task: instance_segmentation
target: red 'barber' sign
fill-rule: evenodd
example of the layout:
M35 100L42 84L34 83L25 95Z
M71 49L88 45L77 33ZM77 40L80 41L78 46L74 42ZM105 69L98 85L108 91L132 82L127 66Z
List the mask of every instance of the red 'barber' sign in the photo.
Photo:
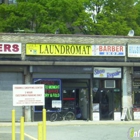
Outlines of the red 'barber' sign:
M21 54L21 43L0 43L0 54Z

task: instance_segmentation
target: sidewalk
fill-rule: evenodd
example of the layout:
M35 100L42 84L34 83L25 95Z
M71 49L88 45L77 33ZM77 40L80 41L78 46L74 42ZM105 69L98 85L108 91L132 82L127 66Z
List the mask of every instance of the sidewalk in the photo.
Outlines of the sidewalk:
M130 124L140 124L140 121L88 121L78 120L74 120L72 121L56 121L54 122L46 121L46 125L50 126L63 125L110 125L117 124L119 125L124 124L122 125L127 124L125 125ZM39 122L24 122L24 125L27 126L37 126ZM10 122L0 122L0 126L12 126L12 123ZM16 122L16 126L19 126L20 124L20 122Z

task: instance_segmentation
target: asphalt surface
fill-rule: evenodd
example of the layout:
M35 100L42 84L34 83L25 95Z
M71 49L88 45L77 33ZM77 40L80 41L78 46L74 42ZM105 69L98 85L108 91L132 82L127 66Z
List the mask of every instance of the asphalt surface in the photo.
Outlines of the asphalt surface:
M127 132L131 127L135 127L136 131L140 129L140 121L85 121L77 120L75 121L61 121L51 122L47 121L46 124L46 128L47 140L78 140L76 139L85 140L129 140L129 138L127 138ZM38 124L41 122L25 122L24 125L25 127L24 140L38 140ZM12 124L7 122L0 122L0 140L11 140L12 138ZM16 123L16 140L20 140L20 123ZM135 140L140 139L140 137L135 137L137 138L132 138Z

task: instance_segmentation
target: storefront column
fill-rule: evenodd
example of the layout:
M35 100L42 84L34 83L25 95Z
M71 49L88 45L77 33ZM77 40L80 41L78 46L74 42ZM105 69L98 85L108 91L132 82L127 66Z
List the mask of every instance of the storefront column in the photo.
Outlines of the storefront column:
M25 122L31 122L31 106L25 106L23 112L24 110L24 114ZM25 84L32 84L30 83L31 79L30 81L31 77L30 73L27 72L25 76Z
M89 89L90 93L89 104L89 110L90 108L89 112L90 116L89 117L90 120L93 120L93 75L91 73L90 82L90 91Z
M131 82L132 84L131 77L131 73L130 72L131 68L129 67L123 67L123 73L122 88L122 108L124 108L122 109L127 108L129 112L130 112L130 111L132 108L132 88L131 84L132 86ZM129 114L128 118L129 117L130 120L132 118L132 114Z

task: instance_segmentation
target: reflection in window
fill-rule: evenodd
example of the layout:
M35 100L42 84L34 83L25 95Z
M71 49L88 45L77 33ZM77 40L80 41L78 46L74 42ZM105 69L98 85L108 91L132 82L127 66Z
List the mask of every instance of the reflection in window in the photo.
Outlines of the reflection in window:
M92 90L93 94L93 103L99 103L99 89L98 91L99 87L99 80L93 80L93 92Z
M114 92L114 111L119 111L120 113L121 109L121 99L120 92L116 92L115 94Z

